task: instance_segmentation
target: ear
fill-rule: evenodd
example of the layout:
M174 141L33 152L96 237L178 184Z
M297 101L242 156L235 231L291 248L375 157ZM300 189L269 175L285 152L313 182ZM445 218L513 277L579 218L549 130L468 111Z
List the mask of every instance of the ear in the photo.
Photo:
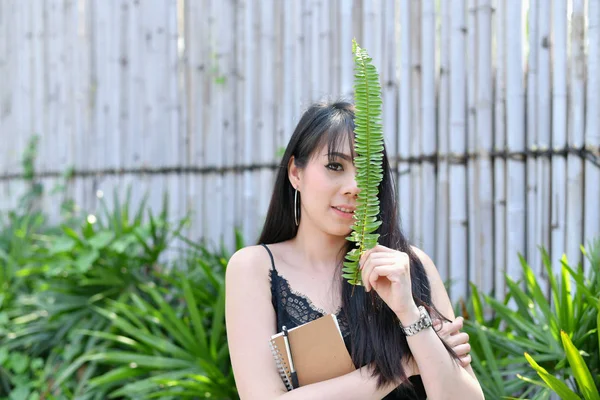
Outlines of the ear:
M302 174L302 170L296 166L294 156L292 156L288 164L288 178L291 184L294 188L299 188L301 180Z

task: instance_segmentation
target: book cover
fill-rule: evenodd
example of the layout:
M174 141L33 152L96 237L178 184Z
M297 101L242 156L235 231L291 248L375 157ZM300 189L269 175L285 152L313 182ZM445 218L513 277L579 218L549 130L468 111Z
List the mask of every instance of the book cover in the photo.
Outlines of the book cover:
M288 336L292 359L298 377L299 387L341 376L356 370L346 347L335 314L329 314L310 322L288 330ZM279 372L288 390L292 390L289 364L290 365L282 332L271 337L270 344Z

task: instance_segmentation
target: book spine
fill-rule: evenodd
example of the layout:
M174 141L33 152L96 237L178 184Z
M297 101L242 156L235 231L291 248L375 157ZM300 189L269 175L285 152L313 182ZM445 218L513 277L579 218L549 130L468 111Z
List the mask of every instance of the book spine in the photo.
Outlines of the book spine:
M293 388L291 380L291 374L289 369L285 362L283 361L283 357L277 345L271 340L269 342L272 354L275 360L276 366L281 378L285 385L288 391L291 391Z

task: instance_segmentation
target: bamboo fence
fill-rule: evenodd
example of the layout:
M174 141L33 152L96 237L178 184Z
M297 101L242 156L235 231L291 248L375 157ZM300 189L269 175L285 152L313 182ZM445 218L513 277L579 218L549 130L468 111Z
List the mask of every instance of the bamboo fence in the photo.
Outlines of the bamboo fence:
M469 293L469 281L485 292L504 292L504 273L519 278L518 252L527 257L543 282L539 245L548 249L556 266L564 252L572 263L583 262L578 246L600 234L600 0L262 0L0 0L0 210L12 209L27 186L21 159L33 134L40 137L36 166L37 178L46 189L42 205L52 219L58 220L60 199L71 196L82 209L97 212L101 196L109 201L114 189L122 195L131 184L134 206L148 193L150 207L159 209L165 190L170 196L169 210L172 220L192 214L188 237L235 247L234 227L241 229L248 244L255 241L264 219L279 158L303 110L313 101L351 96L353 79L351 41L354 36L371 54L380 73L383 88L385 140L397 180L402 225L409 238L433 257L455 300ZM50 193L65 182L65 190Z

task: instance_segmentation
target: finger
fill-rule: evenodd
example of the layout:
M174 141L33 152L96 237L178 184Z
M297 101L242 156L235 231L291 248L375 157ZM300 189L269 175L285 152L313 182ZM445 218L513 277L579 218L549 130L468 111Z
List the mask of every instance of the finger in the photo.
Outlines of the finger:
M366 291L371 291L372 287L369 283L369 277L373 269L378 266L388 264L392 264L393 260L388 256L383 255L379 254L370 254L363 266L361 270L361 278Z
M464 325L464 318L459 316L453 321L451 325L451 329L450 334L455 334L460 332Z
M452 347L453 351L460 357L463 357L469 354L471 350L471 348L470 344L466 343L467 344L463 344L456 346Z
M464 344L469 342L469 336L468 334L464 332L460 332L460 333L454 335L448 336L445 340L446 343L451 347L455 347L459 345Z
M391 253L400 252L397 250L395 250L380 244L379 244L373 248L376 250L382 252L393 252Z
M450 330L449 326L451 322L441 318L436 318L433 322L433 326L436 331L437 332L439 337L445 340L445 338L451 335L449 334Z
M459 333L463 326L463 319L462 317L458 317L453 321L443 321L442 327L438 332L438 333L441 337L445 337L453 335Z
M372 270L374 266L373 264L374 260L371 256L367 256L361 268L361 278L364 288L366 292L370 291L370 285L369 287L368 277Z
M387 264L385 265L380 265L373 268L368 278L369 285L371 288L375 287L376 283L380 278L385 277L391 282L399 282L400 280L398 268L396 266Z
M364 251L359 260L359 266L362 270L363 265L372 257L374 257L378 254L373 251L375 249L370 249L365 251Z
M471 363L472 359L470 355L467 355L459 359L459 361L460 365L464 368L468 367Z

